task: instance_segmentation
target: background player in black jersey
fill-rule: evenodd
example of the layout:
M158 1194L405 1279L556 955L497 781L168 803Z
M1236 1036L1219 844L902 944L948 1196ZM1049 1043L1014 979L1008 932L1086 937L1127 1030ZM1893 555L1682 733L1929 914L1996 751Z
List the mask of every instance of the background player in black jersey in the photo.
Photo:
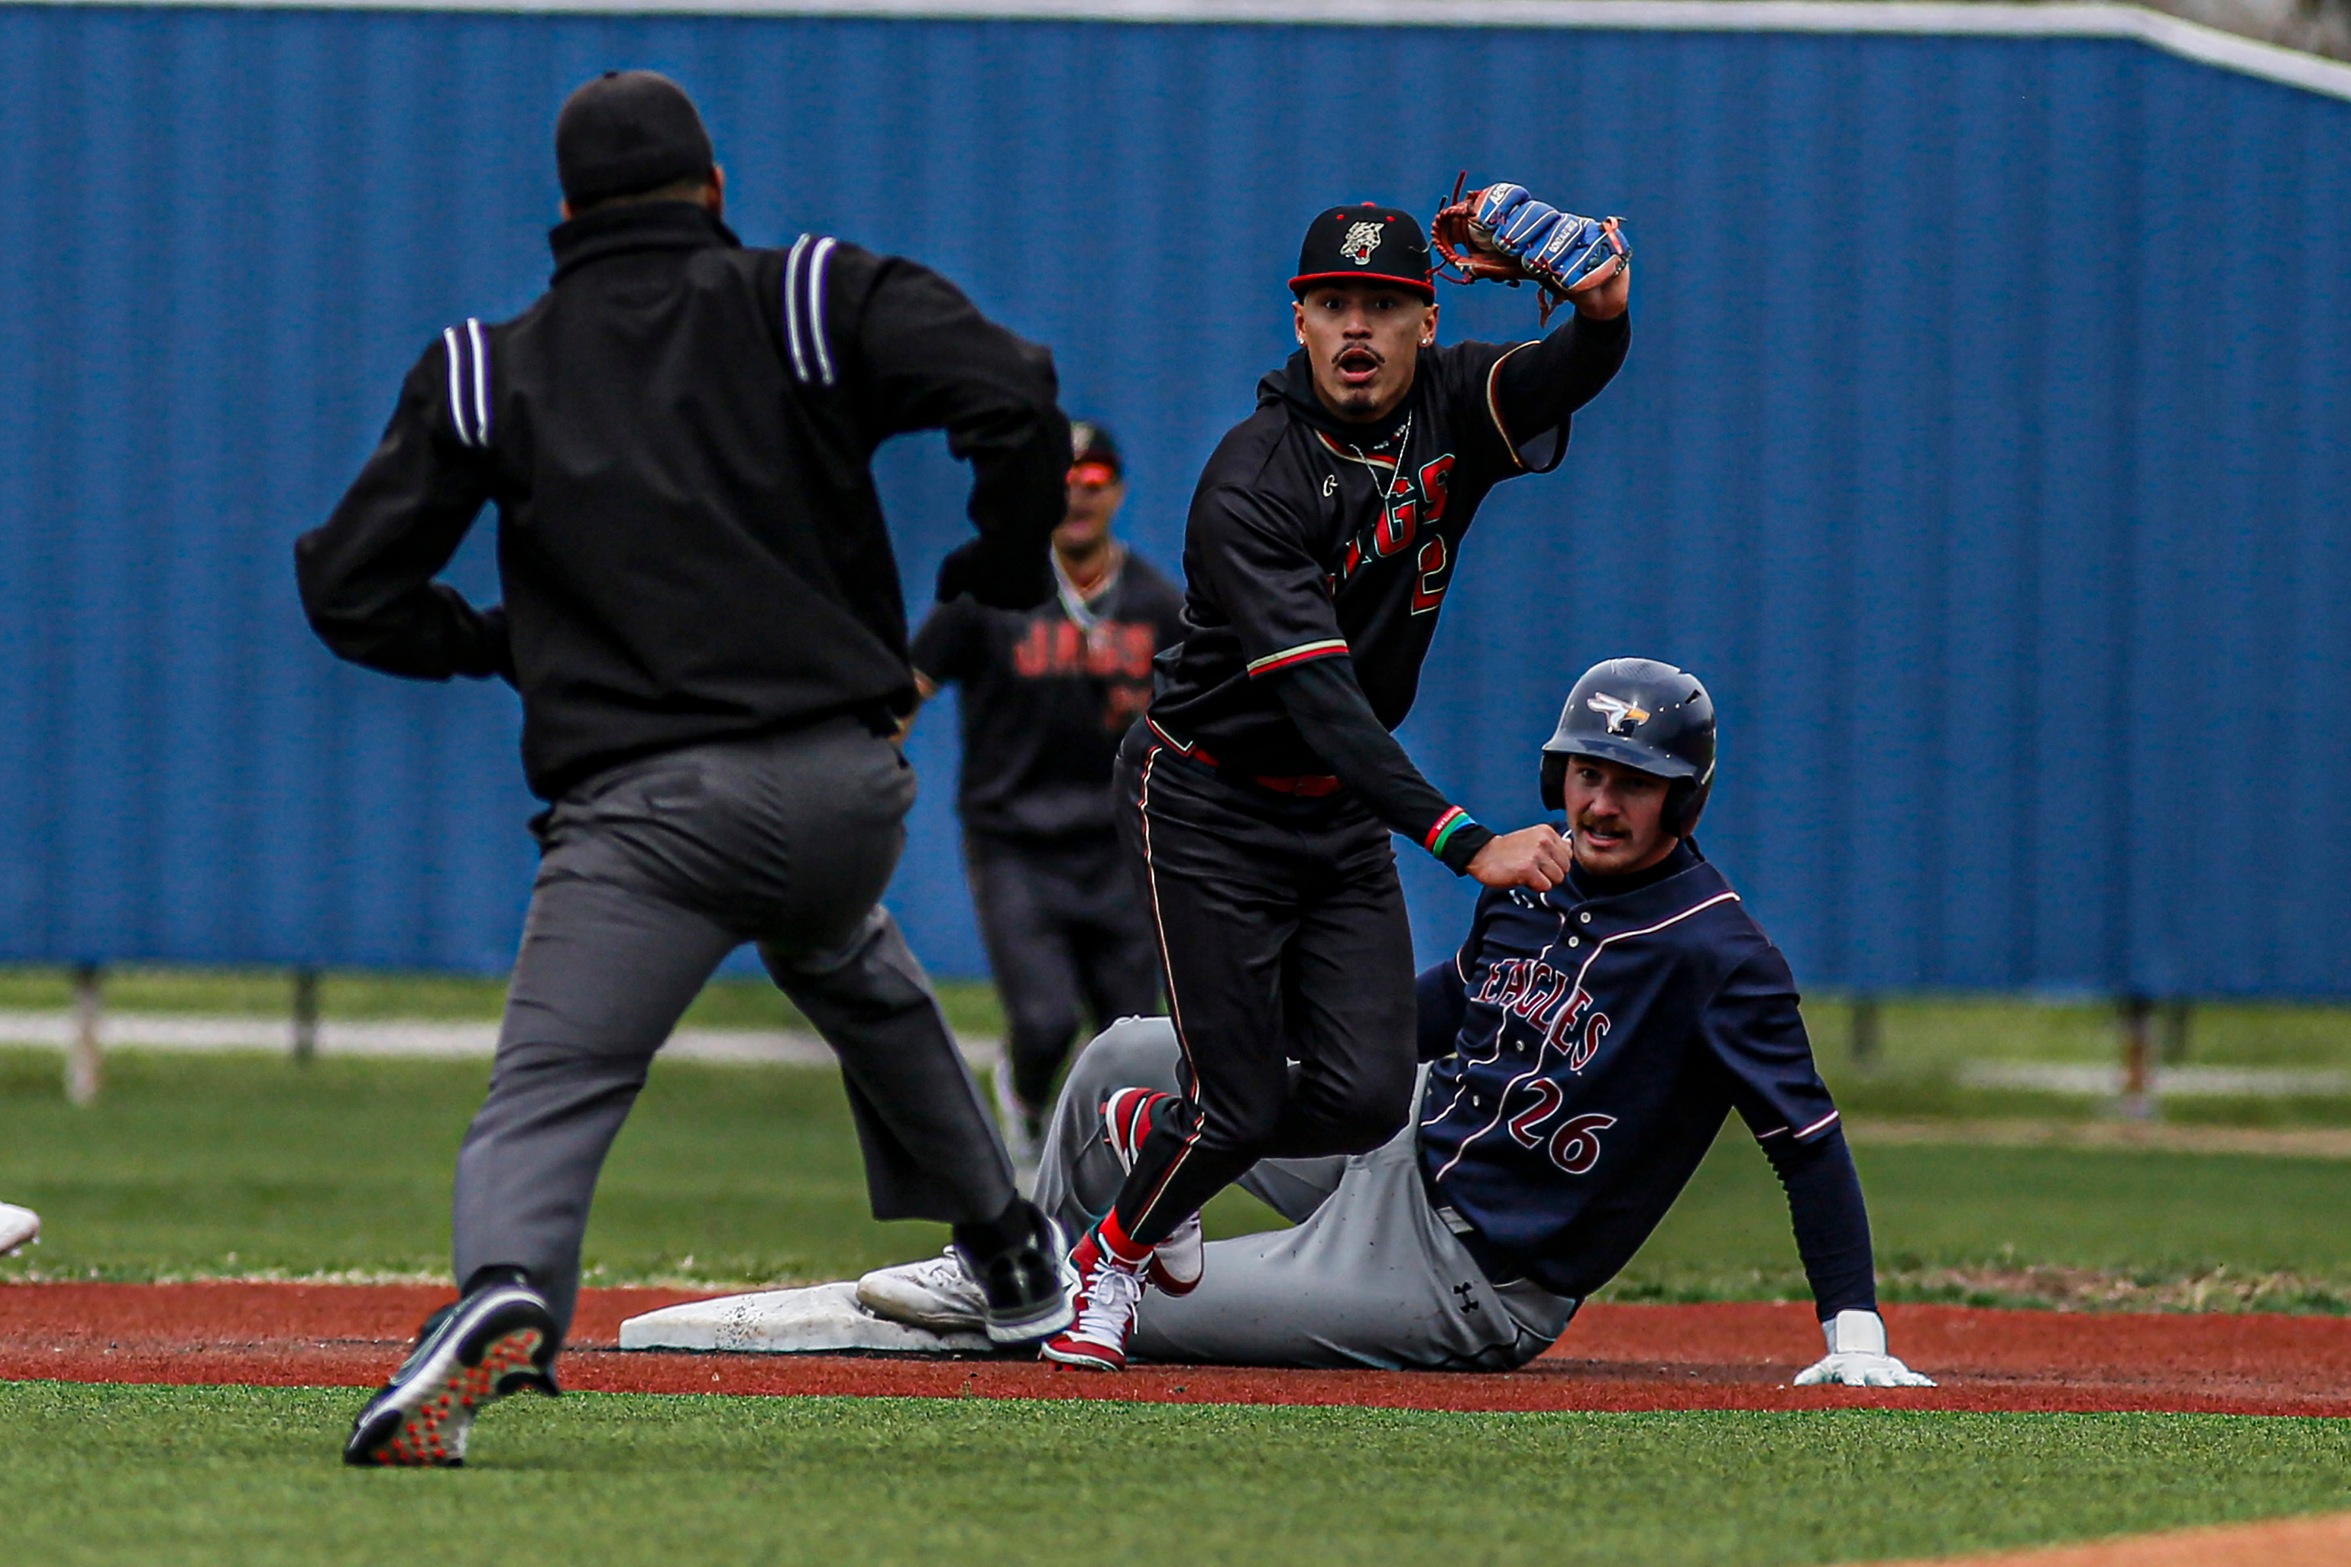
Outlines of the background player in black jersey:
M1440 346L1427 242L1408 213L1369 205L1328 209L1309 225L1292 285L1298 353L1260 383L1257 412L1226 435L1205 467L1187 520L1185 640L1161 658L1153 707L1120 752L1121 823L1142 858L1184 1062L1181 1097L1162 1109L1113 1208L1072 1253L1082 1281L1079 1320L1043 1349L1063 1363L1117 1369L1153 1248L1194 1231L1201 1203L1262 1158L1358 1153L1384 1143L1406 1118L1414 1067L1411 945L1390 831L1489 886L1549 889L1568 869L1567 847L1548 825L1496 837L1426 782L1389 731L1405 718L1468 525L1494 483L1559 463L1572 414L1608 383L1627 352L1629 281L1621 254L1577 296L1576 315L1541 343ZM1509 232L1549 252L1571 217L1520 194ZM1172 1292L1192 1282L1159 1269L1153 1281Z
M1828 1351L1797 1382L1906 1386L1927 1382L1890 1355L1875 1299L1872 1243L1861 1188L1830 1094L1815 1070L1788 967L1691 836L1714 778L1715 728L1711 700L1695 677L1656 661L1618 658L1594 667L1576 685L1542 759L1545 803L1564 814L1576 863L1556 888L1486 890L1458 953L1419 979L1420 1054L1428 1061L1414 1124L1368 1155L1259 1163L1241 1181L1298 1227L1213 1243L1201 1258L1161 1254L1151 1271L1201 1279L1197 1289L1142 1300L1132 1348L1153 1360L1270 1365L1501 1369L1521 1365L1555 1342L1580 1304L1622 1268L1663 1218L1735 1109L1782 1181ZM1171 1105L1182 1058L1170 1023L1126 1021L1091 1042L1070 1072L1048 1141L1036 1196L1067 1228L1081 1232L1117 1194L1140 1133ZM866 1275L859 1297L881 1314L946 1331L977 1324L986 1303L962 1272L927 1261Z
M963 754L958 801L970 887L1007 1024L1006 1060L995 1073L997 1107L1014 1164L1033 1173L1054 1083L1085 1015L1097 1029L1123 1017L1160 1011L1159 955L1128 854L1118 840L1110 776L1119 741L1149 703L1152 659L1181 636L1182 595L1163 575L1127 550L1112 531L1126 491L1117 443L1101 425L1075 420L1066 518L1052 536L1058 595L1030 612L996 611L965 594L934 608L911 642L918 690L926 699L944 684L960 683Z

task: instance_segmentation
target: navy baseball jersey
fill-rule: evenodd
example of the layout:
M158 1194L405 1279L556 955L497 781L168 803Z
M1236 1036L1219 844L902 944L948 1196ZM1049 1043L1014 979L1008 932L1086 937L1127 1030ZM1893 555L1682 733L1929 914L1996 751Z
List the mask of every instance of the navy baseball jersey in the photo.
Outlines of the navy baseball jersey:
M1433 1063L1419 1134L1420 1159L1438 1202L1467 1219L1498 1259L1555 1292L1582 1299L1617 1274L1662 1219L1735 1107L1767 1150L1781 1138L1801 1145L1831 1135L1839 1115L1814 1065L1790 970L1717 869L1685 843L1651 878L1626 878L1632 889L1596 895L1582 874L1548 893L1488 889L1453 968L1460 981L1452 1053Z
M1330 770L1300 735L1265 678L1308 661L1352 655L1356 677L1378 720L1391 730L1406 717L1466 532L1487 492L1501 479L1557 466L1569 432L1565 416L1538 429L1512 430L1495 398L1496 373L1509 357L1532 346L1468 342L1421 350L1413 389L1394 417L1375 428L1345 424L1321 407L1303 350L1260 383L1258 412L1227 433L1203 471L1189 514L1184 560L1188 584L1185 641L1162 657L1153 721L1178 749L1197 747L1244 772L1280 775L1320 774ZM1619 338L1597 327L1588 330L1610 370L1623 353ZM1543 450L1521 454L1519 440Z
M934 684L960 683L963 751L958 801L966 828L1003 837L1042 838L1115 831L1111 769L1119 741L1149 704L1153 659L1181 633L1182 595L1162 574L1130 551L1113 579L1082 603L1069 592L1027 613L994 610L966 596L934 608L912 640L912 664Z

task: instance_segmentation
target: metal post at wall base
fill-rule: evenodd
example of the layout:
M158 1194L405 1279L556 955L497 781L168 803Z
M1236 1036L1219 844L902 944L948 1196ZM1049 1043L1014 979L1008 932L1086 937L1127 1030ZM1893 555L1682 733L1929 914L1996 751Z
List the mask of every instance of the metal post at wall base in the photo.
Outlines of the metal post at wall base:
M294 970L292 1010L293 1028L292 1041L293 1057L297 1063L308 1064L317 1054L319 1023L319 974L316 968L305 966Z
M1853 999L1851 1013L1850 1053L1854 1066L1866 1069L1875 1067L1880 1060L1882 1048L1881 1015L1876 997L1860 996Z
M2167 1066L2184 1063L2189 1055L2191 1035L2192 1003L2183 997L2166 1002L2162 1011L2162 1025L2159 1055L2162 1063Z
M76 965L74 972L75 1033L67 1054L64 1087L69 1103L86 1107L99 1097L103 1084L102 1026L102 968L93 962Z
M2154 1002L2145 996L2126 996L2119 1007L2123 1049L2123 1091L2116 1110L2125 1118L2140 1120L2152 1118L2155 1107L2153 1028Z

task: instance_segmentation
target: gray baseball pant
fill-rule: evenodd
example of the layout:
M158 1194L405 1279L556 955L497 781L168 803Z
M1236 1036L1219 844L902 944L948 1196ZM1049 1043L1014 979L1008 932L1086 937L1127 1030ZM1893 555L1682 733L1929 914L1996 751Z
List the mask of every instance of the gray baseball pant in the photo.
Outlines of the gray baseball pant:
M1417 1115L1394 1139L1364 1155L1258 1162L1237 1182L1294 1224L1291 1229L1208 1243L1203 1280L1188 1296L1145 1293L1130 1348L1139 1359L1195 1363L1338 1368L1496 1370L1521 1366L1555 1342L1579 1304L1523 1280L1492 1284L1429 1201L1417 1167ZM1116 1198L1124 1173L1103 1137L1102 1101L1119 1086L1140 1085L1175 1093L1182 1051L1167 1019L1138 1017L1115 1024L1087 1045L1068 1074L1042 1154L1035 1201L1074 1237L1091 1226Z
M843 1068L877 1219L994 1220L1015 1199L1011 1170L990 1118L921 969L879 900L901 853L915 779L894 743L845 718L777 736L684 748L606 770L557 803L540 827L543 855L509 992L490 1088L459 1153L454 1200L454 1262L460 1283L485 1266L520 1266L569 1328L592 1192L608 1150L643 1084L652 1058L716 966L738 945L755 941L770 975L833 1047Z

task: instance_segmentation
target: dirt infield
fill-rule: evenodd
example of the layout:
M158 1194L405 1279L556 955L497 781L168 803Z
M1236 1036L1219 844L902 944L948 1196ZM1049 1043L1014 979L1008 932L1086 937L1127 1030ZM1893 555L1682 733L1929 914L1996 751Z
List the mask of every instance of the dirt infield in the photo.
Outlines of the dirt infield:
M2337 1567L2351 1559L2351 1513L2328 1516L2176 1531L2057 1547L1902 1564L1887 1567L2241 1567Z
M1899 1353L1944 1383L1933 1390L1794 1389L1787 1381L1820 1352L1818 1331L1805 1305L1591 1306L1552 1353L1515 1374L1445 1374L1143 1366L1116 1377L1020 1361L624 1353L612 1347L625 1316L698 1297L694 1291L619 1289L587 1292L563 1371L567 1387L605 1391L1067 1398L1514 1411L1730 1409L1774 1410L1853 1406L1998 1411L2154 1411L2351 1416L2351 1320L2286 1316L2090 1314L1896 1306L1887 1313ZM186 1384L371 1385L386 1376L417 1321L449 1293L432 1286L198 1282L192 1285L28 1284L0 1286L0 1378Z

